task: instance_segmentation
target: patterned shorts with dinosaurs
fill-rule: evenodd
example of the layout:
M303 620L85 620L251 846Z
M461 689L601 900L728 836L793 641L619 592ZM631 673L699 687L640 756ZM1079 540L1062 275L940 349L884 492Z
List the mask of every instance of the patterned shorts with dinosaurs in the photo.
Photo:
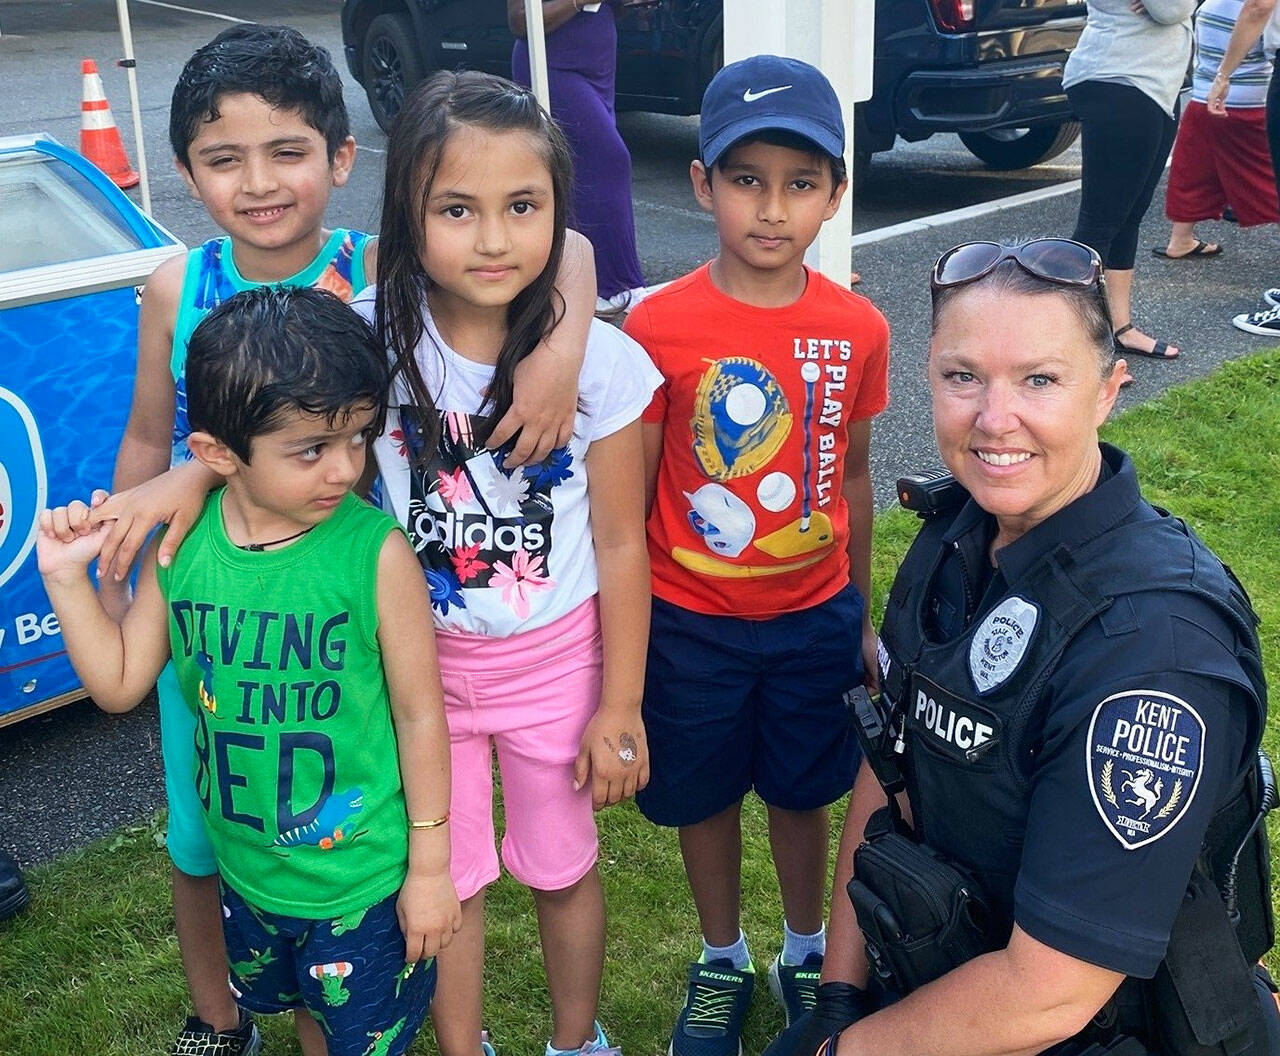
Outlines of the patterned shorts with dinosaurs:
M398 1056L406 1052L422 1024L435 989L436 971L434 960L405 964L404 939L396 914L396 893L368 908L331 920L306 920L257 910L226 884L222 885L223 926L230 964L229 981L238 1003L250 1012L271 1014L304 1007L324 1029L330 1056Z

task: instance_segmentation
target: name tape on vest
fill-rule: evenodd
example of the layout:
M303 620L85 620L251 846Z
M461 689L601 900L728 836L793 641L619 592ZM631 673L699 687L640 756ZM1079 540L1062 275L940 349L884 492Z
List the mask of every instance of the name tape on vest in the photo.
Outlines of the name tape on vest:
M1126 849L1133 850L1151 843L1167 834L1181 820L1194 797L1202 770L1205 726L1197 711L1181 698L1162 692L1142 689L1113 694L1096 706L1089 729L1086 763L1093 802L1108 829Z
M937 749L963 763L974 764L998 743L1002 728L1001 720L990 711L943 689L926 678L918 675L912 680L907 710L908 725Z

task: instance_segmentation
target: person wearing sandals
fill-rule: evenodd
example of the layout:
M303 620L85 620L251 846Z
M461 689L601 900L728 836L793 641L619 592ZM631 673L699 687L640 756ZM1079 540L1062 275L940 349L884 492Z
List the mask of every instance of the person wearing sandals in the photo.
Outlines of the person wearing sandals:
M1244 0L1207 97L1207 107L1211 115L1221 118L1228 115L1227 98L1238 66L1245 61L1261 33L1266 58L1273 63L1280 40L1280 7L1275 0ZM1232 324L1238 329L1261 336L1280 336L1280 287L1273 287L1263 292L1266 307L1252 312L1242 313L1233 317ZM1266 97L1266 127L1274 173L1275 163L1280 157L1280 82L1273 76ZM1276 188L1280 193L1280 177Z
M1245 0L1206 0L1195 16L1195 62L1193 68L1192 99L1182 113L1175 142L1166 195L1166 215L1173 223L1167 245L1152 247L1153 254L1173 261L1221 254L1222 245L1197 238L1195 224L1201 220L1221 219L1229 203L1240 227L1280 222L1280 208L1265 123L1265 107L1273 62L1264 52L1261 35L1256 35L1244 59L1230 75L1223 119L1210 113L1206 102Z
M1075 114L1082 124L1082 186L1079 212L1073 238L1096 249L1106 269L1108 302L1115 325L1114 340L1117 355L1173 359L1179 349L1136 328L1131 317L1131 298L1139 225L1149 206L1171 148L1176 130L1175 109L1191 50L1191 16L1197 0L1088 0L1088 22L1064 69L1063 83Z

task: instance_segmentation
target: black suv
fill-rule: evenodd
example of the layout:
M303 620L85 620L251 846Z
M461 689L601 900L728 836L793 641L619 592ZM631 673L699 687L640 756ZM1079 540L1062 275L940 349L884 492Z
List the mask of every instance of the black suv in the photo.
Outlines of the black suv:
M1048 160L1065 150L1079 134L1061 85L1062 68L1084 25L1085 0L876 0L874 96L856 109L855 144L859 177L872 153L891 149L897 135L912 142L942 131L957 132L968 149L994 169L1017 169ZM390 127L408 89L427 73L440 68L478 69L509 76L512 37L507 27L505 0L344 0L341 16L345 55L352 73L365 88L374 116L384 131ZM722 64L723 0L656 0L650 5L627 8L618 21L617 109L682 114L697 114L704 87Z

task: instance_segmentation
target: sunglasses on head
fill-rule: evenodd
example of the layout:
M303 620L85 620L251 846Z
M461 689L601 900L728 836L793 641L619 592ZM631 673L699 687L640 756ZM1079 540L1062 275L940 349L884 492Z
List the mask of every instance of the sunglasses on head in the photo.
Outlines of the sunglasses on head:
M1102 262L1093 248L1072 240L1052 237L1036 239L1015 247L989 241L975 241L956 246L942 254L934 266L931 275L931 288L933 292L974 282L987 276L1006 260L1012 260L1027 273L1048 283L1065 286L1102 288L1104 284Z

